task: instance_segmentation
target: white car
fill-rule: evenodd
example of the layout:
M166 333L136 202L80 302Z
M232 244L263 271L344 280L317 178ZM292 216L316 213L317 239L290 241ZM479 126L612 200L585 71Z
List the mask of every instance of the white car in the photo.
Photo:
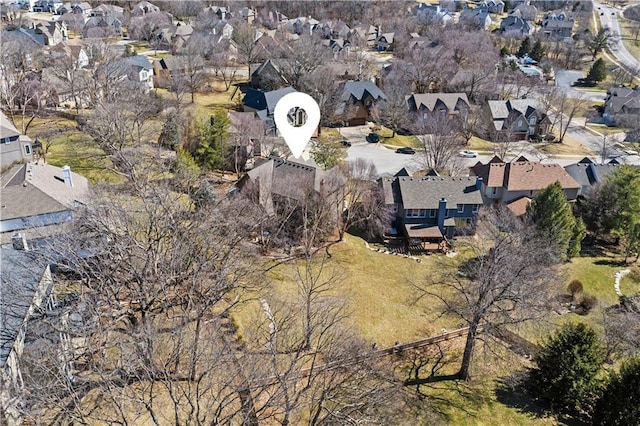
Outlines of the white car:
M468 150L462 150L464 151L460 151L459 154L461 157L470 158L476 158L478 155L478 153L474 151Z

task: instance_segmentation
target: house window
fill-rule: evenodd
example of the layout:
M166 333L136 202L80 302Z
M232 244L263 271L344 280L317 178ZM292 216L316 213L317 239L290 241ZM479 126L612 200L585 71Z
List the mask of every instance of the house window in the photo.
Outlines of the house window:
M493 187L492 190L492 194L495 195L497 194L497 187Z
M534 126L536 123L536 118L537 117L534 116L530 117L529 121L530 125Z
M479 210L479 206L478 205L474 205L472 208L472 212L473 214L477 214Z
M457 213L464 213L464 205L459 204L458 206L457 204Z
M434 209L430 209L429 212L429 218L435 218L436 216L436 210Z
M517 123L518 128L519 127L522 127L523 123L522 119L519 119Z
M2 139L2 143L6 144L10 144L11 142L11 141L10 137L6 137Z
M29 145L25 145L24 147L25 155L31 155L31 146Z
M424 209L407 209L406 213L406 217L409 218L416 218L425 217L426 215L426 210Z

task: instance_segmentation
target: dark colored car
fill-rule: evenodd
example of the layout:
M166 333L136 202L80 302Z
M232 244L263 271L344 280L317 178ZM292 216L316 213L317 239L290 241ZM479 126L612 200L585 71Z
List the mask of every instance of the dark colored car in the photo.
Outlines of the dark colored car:
M407 147L403 147L396 149L395 153L406 154L415 154L415 150L413 148Z
M380 140L380 135L374 132L373 133L369 133L366 138L367 142L372 143L378 143Z
M341 144L346 147L351 147L351 142L347 140L343 140L342 139Z

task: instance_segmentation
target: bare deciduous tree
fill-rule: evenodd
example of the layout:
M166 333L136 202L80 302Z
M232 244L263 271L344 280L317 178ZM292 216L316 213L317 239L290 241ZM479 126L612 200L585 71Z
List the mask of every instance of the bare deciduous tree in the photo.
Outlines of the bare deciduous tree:
M415 120L412 126L414 134L419 135L418 137L422 143L424 152L422 154L425 167L441 172L449 166L451 161L465 145L465 141L460 132L460 127L458 122L448 117L438 113L434 114L430 114L425 117L418 113L414 115Z
M451 271L429 283L416 285L419 296L428 295L442 301L443 313L453 315L463 320L469 327L460 369L454 377L468 381L477 340L489 336L493 330L516 325L536 319L547 313L554 294L554 285L560 282L557 270L554 266L558 259L555 247L503 207L498 207L482 214L478 226L479 239L469 242L468 248L471 257L442 268L443 271ZM481 328L486 331L482 335Z

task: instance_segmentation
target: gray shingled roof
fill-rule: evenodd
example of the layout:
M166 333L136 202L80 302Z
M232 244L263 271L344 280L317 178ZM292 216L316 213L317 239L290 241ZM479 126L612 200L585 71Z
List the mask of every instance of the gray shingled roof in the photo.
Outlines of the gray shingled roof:
M476 185L476 177L443 177L425 177L421 178L401 177L383 179L382 183L386 204L402 204L405 209L438 209L440 199L446 199L448 209L455 208L459 205L481 205L483 201L479 190Z
M386 99L386 97L382 91L372 82L368 81L349 81L344 84L344 89L343 93L342 100L346 101L352 96L357 100L361 101L365 98L367 94L371 95L375 99Z
M428 93L424 94L414 94L410 96L415 100L416 107L418 110L422 104L428 111L433 112L434 109L438 101L441 101L450 111L454 111L457 104L460 100L468 106L469 106L469 102L466 93Z
M13 124L4 113L0 111L0 138L10 137L14 137L20 135L20 133Z

